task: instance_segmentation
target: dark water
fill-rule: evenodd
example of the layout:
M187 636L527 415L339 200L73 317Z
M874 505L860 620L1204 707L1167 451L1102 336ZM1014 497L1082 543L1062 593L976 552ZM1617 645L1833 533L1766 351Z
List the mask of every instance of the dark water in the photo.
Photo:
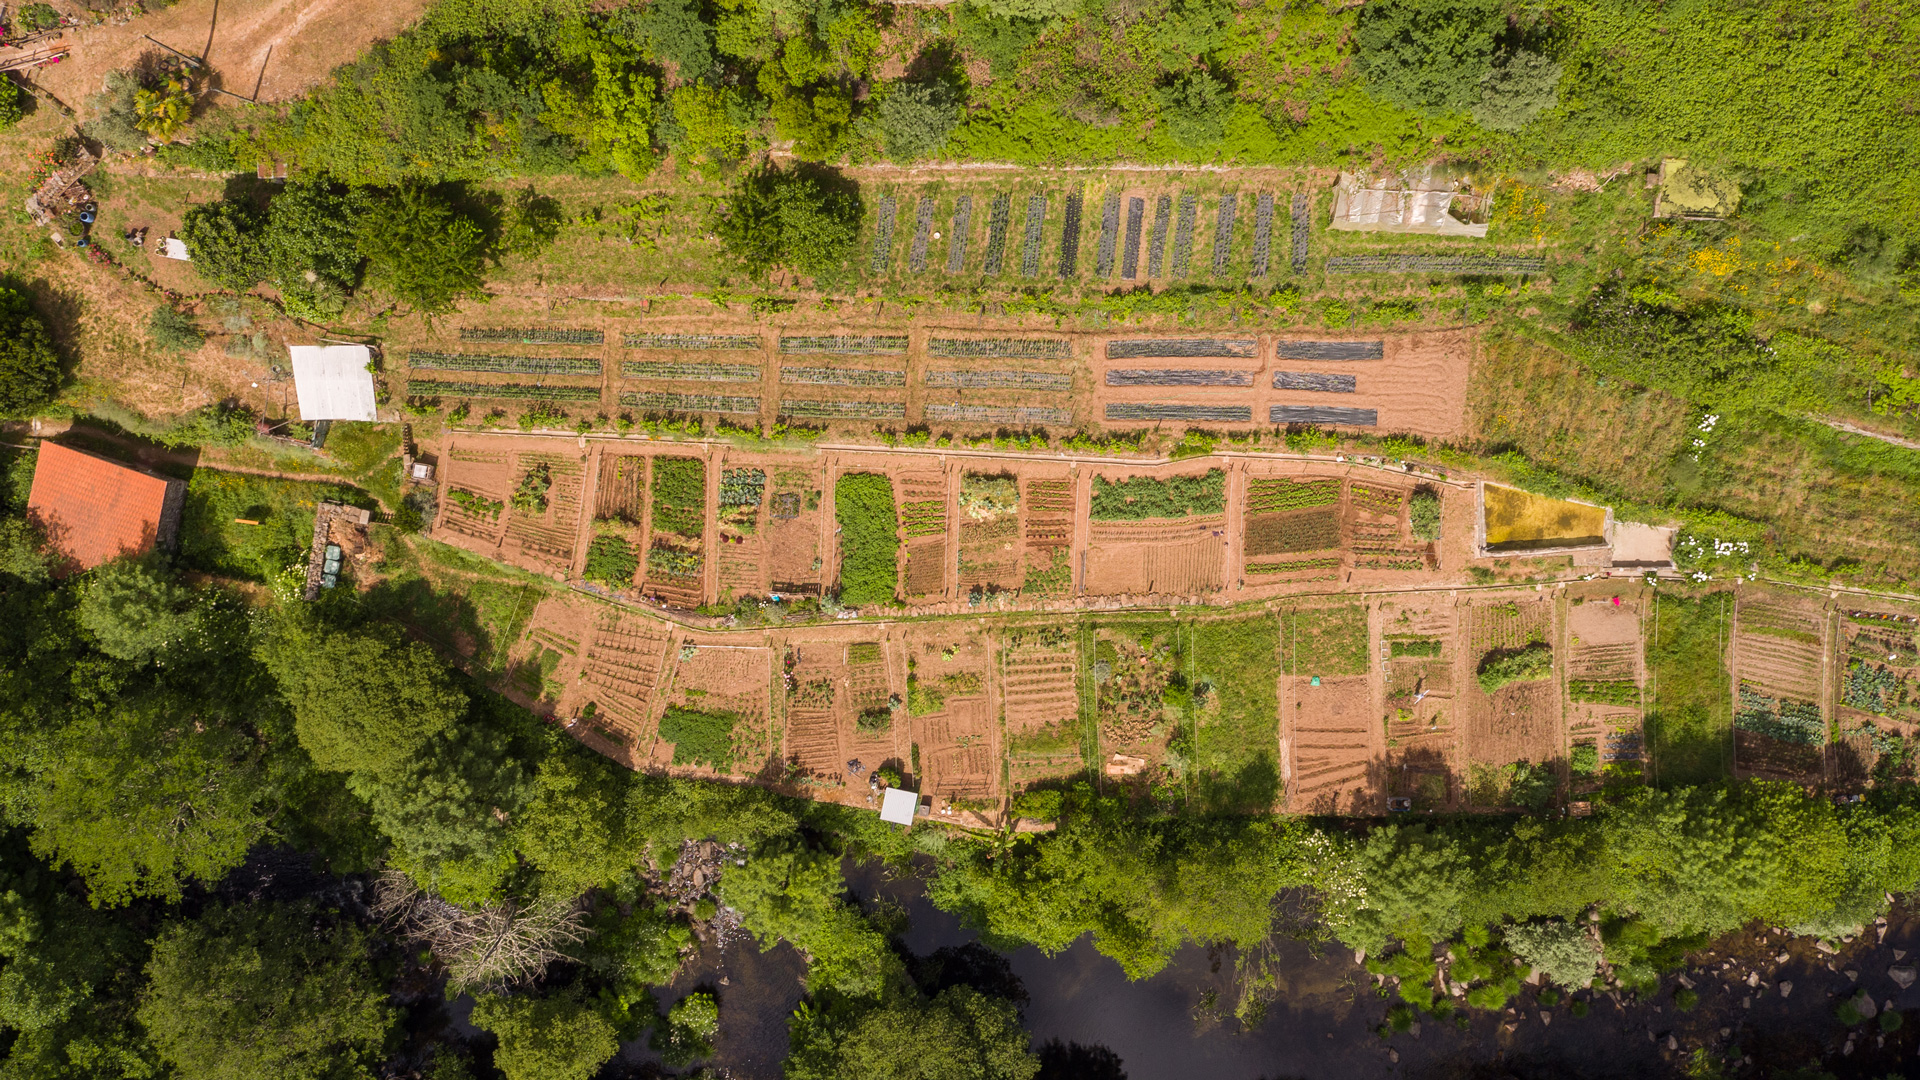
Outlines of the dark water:
M1843 1078L1920 1075L1920 985L1901 992L1885 973L1897 948L1920 953L1920 923L1897 909L1884 944L1870 933L1835 959L1815 952L1810 941L1762 941L1757 930L1727 939L1690 969L1702 1003L1684 1015L1671 1004L1672 978L1658 997L1633 1004L1590 993L1590 1015L1576 1019L1565 1002L1544 1011L1528 990L1507 1014L1475 1013L1466 1026L1428 1021L1417 1035L1376 1036L1388 1008L1350 952L1285 938L1275 943L1280 993L1261 1022L1247 1031L1231 1018L1233 956L1227 951L1188 946L1158 975L1132 983L1085 938L1053 958L1027 947L1004 957L1025 993L1023 1016L1038 1049L1053 1041L1111 1051L1131 1080L1290 1080L1297 1077L1590 1078L1684 1076L1694 1050L1704 1048L1718 1061L1733 1044L1753 1062L1726 1075L1763 1076L1816 1061ZM662 1004L696 988L712 988L721 999L721 1029L715 1073L747 1080L776 1079L787 1047L786 1020L800 999L804 961L784 944L765 954L743 937L723 947L707 945L689 965ZM904 908L911 920L902 942L917 958L976 942L978 937L929 903L918 880L889 878L877 865L849 866L852 892L865 905L885 897ZM1899 1010L1915 1010L1911 1021L1877 1045L1879 1026L1857 1027L1855 1049L1843 1055L1847 1030L1833 1014L1841 999L1864 987ZM644 1068L656 1058L636 1044L621 1056L628 1068ZM1202 1007L1211 990L1227 1013L1223 1020ZM1743 981L1752 970L1770 989L1757 993ZM1097 1075L1061 1070L1043 1073L1043 1080ZM1772 987L1782 978L1795 984L1785 999ZM1784 965L1771 960L1781 950L1793 953ZM1732 957L1738 966L1723 974L1719 965Z

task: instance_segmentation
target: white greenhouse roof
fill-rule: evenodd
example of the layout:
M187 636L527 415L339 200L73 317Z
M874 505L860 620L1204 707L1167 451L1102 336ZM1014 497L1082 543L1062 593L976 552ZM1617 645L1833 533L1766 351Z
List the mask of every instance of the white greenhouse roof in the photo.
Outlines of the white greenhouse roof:
M918 793L890 787L884 792L880 815L885 822L912 826L918 802Z
M359 345L289 346L299 410L303 421L332 420L371 421L376 419L374 381L367 368L370 358L369 347Z

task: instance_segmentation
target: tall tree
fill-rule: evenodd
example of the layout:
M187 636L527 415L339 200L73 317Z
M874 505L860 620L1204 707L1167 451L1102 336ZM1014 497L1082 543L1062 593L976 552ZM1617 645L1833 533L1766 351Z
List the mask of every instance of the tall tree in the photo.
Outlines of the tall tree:
M61 364L46 324L36 312L24 291L0 283L0 416L25 416L51 403L59 391L62 380Z
M368 260L369 280L423 314L436 315L450 313L462 299L485 299L483 270L492 248L483 226L432 189L409 184L380 201L361 219L358 229L358 249Z
M403 767L433 736L449 727L467 707L467 695L453 683L444 663L424 643L407 641L390 626L367 625L349 630L329 629L290 615L275 631L262 648L262 657L292 708L298 739L321 769L382 774Z

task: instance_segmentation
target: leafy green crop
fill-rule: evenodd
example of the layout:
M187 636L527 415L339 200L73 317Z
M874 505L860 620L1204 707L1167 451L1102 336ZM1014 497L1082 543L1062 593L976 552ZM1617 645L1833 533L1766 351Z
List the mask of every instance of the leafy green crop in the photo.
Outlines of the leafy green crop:
M1163 480L1137 476L1112 482L1101 476L1094 477L1091 516L1095 521L1119 521L1213 515L1224 512L1225 473L1213 468L1201 476L1174 477Z
M733 713L692 709L680 706L669 706L659 724L659 737L674 744L673 764L705 764L725 773L731 767L733 755L732 732L740 717Z
M840 477L835 488L835 515L841 531L840 600L848 604L890 603L894 598L897 579L897 555L899 542L896 531L895 501L891 480L882 474L854 473Z

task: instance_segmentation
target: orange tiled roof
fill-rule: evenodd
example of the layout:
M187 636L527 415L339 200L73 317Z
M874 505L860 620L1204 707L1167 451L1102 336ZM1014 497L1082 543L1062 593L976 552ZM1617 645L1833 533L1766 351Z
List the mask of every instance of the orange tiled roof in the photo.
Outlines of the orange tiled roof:
M42 524L53 547L83 568L91 568L123 554L141 554L153 548L158 538L172 536L175 523L167 520L169 509L177 516L178 506L168 507L169 480L132 467L53 442L43 442L39 448L28 512Z

